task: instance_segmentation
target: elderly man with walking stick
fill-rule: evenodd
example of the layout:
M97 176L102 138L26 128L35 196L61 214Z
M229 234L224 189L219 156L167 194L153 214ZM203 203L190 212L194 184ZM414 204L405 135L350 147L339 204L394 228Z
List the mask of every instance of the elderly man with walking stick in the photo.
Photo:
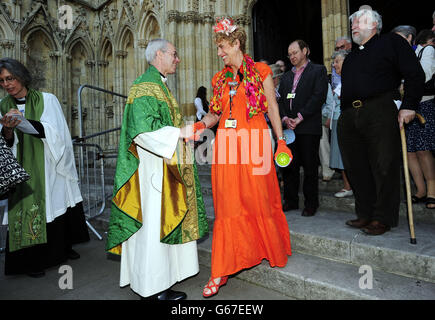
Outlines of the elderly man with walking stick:
M352 26L352 37L357 46L347 57L343 64L342 75L341 115L338 122L338 139L344 165L355 196L355 208L357 219L345 222L351 227L359 228L368 235L381 235L398 225L400 198L400 128L414 119L416 109L423 93L424 73L414 53L406 40L394 33L379 35L382 28L382 18L376 11L364 9L353 14L350 18ZM404 95L399 111L393 100L400 100L399 87L402 79L404 79Z

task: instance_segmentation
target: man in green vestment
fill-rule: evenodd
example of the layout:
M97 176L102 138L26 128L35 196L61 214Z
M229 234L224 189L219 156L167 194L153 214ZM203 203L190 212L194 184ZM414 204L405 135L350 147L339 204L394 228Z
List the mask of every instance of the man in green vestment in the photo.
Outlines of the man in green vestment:
M131 289L143 297L165 300L177 300L186 298L185 293L169 290L172 285L199 272L196 240L204 236L208 231L205 209L193 156L192 147L185 143L183 139L192 135L192 127L184 125L177 103L166 84L167 75L175 73L179 60L175 47L169 42L163 39L151 40L145 52L146 58L150 65L147 71L134 82L130 90L123 116L108 235L107 251L121 255L121 269L120 286L130 285Z

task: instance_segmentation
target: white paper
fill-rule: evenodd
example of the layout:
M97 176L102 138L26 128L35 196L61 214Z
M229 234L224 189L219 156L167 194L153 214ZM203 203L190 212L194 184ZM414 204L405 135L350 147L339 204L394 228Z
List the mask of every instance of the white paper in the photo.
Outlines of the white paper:
M31 134L38 134L38 132L24 116L18 114L14 114L10 116L22 121L16 126L18 127L15 127L24 133Z

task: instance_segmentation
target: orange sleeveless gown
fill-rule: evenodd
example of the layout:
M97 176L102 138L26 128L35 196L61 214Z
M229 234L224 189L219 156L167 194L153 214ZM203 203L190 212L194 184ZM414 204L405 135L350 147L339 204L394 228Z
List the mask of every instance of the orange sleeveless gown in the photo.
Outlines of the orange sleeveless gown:
M225 120L229 118L229 86L224 90L222 115L217 132L213 152L212 177L212 185L215 216L213 231L211 276L214 278L233 274L243 269L249 268L258 264L264 259L268 260L271 267L284 267L291 253L290 238L288 224L282 209L280 191L274 165L270 136L263 112L247 120L246 113L246 105L247 99L242 81L232 102L232 118L237 119L237 129L231 129L225 128ZM259 72L263 82L272 71L268 65L261 63L256 63L255 67ZM216 75L212 82L213 86L216 81Z

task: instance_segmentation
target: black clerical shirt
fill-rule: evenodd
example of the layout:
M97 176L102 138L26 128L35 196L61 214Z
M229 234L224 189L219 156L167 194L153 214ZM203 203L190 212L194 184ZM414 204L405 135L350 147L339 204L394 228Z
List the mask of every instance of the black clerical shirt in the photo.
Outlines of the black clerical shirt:
M343 63L342 72L341 109L343 110L352 106L352 102L356 100L363 100L373 98L388 92L396 92L397 94L402 79L404 79L404 96L402 102L401 109L408 109L415 110L418 106L423 94L423 88L425 80L425 74L414 52L408 42L400 36L394 33L390 33L379 36L378 34L374 36L362 46L357 46L346 58Z

